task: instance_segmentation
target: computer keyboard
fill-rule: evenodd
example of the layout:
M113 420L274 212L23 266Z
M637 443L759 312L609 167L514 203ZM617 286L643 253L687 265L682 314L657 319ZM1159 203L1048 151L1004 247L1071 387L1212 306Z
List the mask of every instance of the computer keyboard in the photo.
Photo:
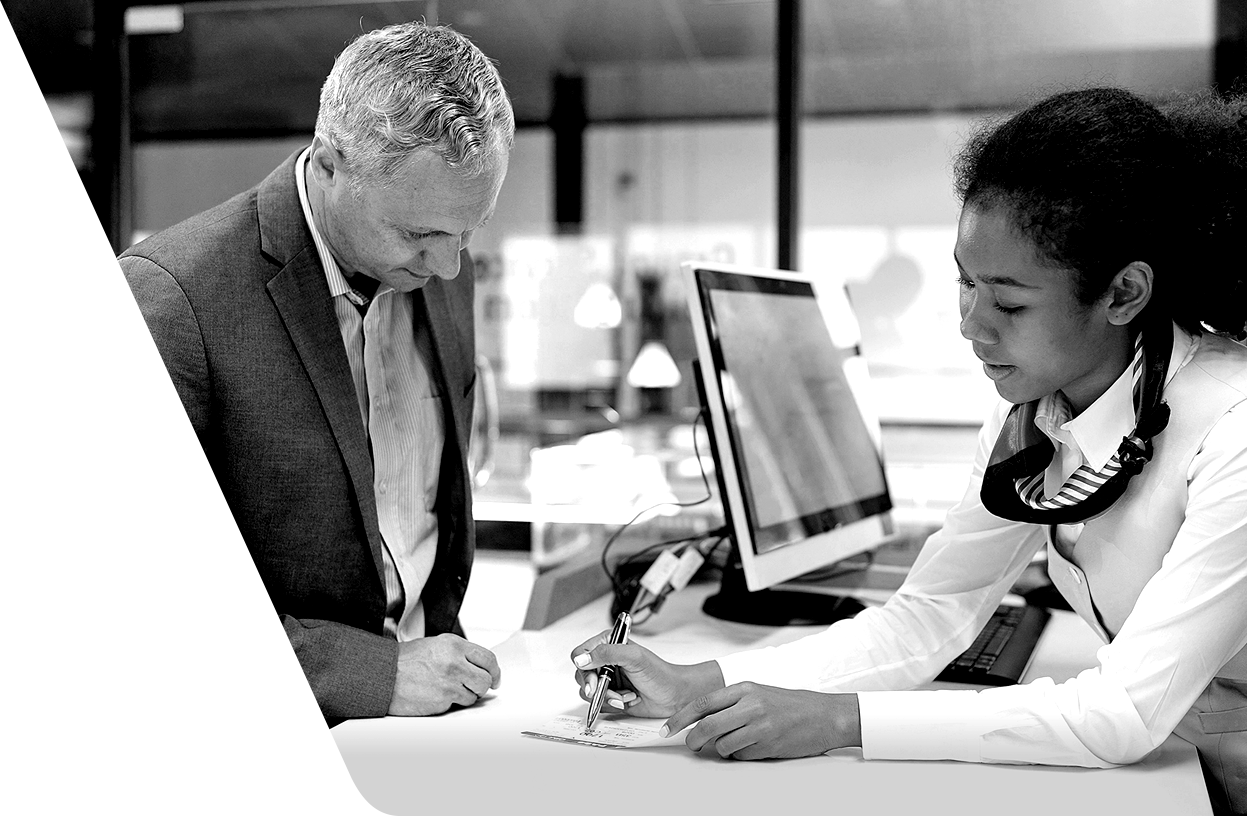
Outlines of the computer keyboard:
M1042 607L1000 605L971 646L943 670L935 679L941 681L996 686L1017 684L1028 665L1037 642L1050 616L1049 612Z

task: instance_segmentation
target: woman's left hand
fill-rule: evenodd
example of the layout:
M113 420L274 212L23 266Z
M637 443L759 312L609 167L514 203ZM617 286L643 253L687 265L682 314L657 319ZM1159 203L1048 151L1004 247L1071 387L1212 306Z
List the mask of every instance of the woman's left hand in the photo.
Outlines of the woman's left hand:
M833 694L786 689L744 682L697 697L670 717L665 724L666 734L674 734L695 723L685 738L686 745L695 752L742 760L815 756L837 748L861 745L860 720L856 694Z

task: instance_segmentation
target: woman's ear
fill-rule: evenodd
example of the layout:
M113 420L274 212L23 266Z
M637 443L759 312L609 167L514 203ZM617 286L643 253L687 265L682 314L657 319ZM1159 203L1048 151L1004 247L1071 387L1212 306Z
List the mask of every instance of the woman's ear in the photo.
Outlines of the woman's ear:
M1116 274L1105 296L1105 311L1109 322L1114 325L1126 325L1140 314L1152 297L1154 280L1152 268L1147 263L1136 261L1127 265Z

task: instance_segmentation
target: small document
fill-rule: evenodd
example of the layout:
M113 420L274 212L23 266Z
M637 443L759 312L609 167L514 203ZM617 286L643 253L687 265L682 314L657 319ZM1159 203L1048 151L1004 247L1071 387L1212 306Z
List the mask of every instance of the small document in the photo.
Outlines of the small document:
M662 744L667 742L657 734L663 720L634 718L612 719L605 716L599 717L592 730L586 732L584 726L584 715L565 714L557 716L539 728L521 732L521 735L604 748L627 748Z

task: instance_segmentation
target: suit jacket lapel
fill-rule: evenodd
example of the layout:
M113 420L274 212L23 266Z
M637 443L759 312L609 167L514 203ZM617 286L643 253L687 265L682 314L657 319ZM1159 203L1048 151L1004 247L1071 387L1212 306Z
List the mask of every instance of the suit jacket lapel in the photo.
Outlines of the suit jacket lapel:
M424 288L425 313L423 317L428 325L437 366L441 373L448 395L448 403L455 431L455 441L461 450L460 455L466 458L467 423L471 418L463 415L463 399L467 389L471 386L472 361L467 361L466 367L463 358L467 353L459 333L461 329L453 319L453 315L462 313L452 305L450 295L441 281L430 281Z
M342 344L328 286L301 209L294 174L295 153L259 186L258 213L263 249L282 267L266 286L318 396L353 485L355 497L379 576L383 575L380 535L373 489L374 474L367 437L359 415L359 407L348 359Z
M423 309L416 318L427 327L434 364L444 389L446 412L446 433L439 487L439 536L438 555L422 597L430 631L449 631L462 634L456 618L473 558L474 536L470 521L471 493L466 459L471 419L471 391L474 385L473 282L471 262L464 253L459 277L452 281L431 280L422 289Z

